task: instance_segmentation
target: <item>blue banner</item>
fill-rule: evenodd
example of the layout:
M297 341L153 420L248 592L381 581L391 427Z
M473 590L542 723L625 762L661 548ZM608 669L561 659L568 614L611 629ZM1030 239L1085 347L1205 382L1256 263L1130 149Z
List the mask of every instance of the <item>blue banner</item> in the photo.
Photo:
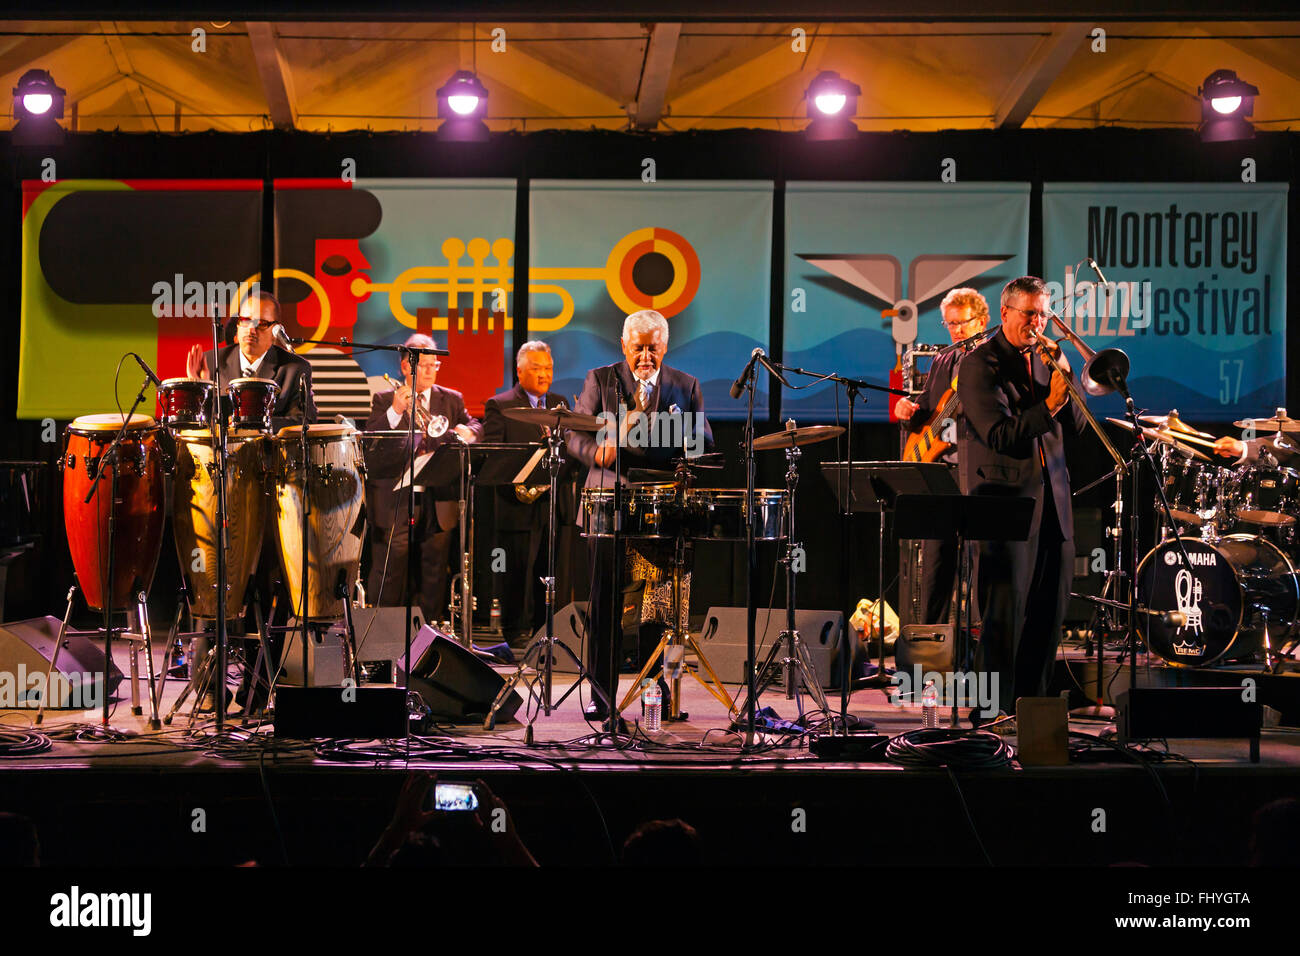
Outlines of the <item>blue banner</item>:
M1267 417L1285 402L1286 218L1287 184L1153 184L1077 183L1045 185L1043 198L1044 276L1052 284L1054 308L1092 348L1119 347L1131 358L1130 387L1136 403L1156 413L1177 409L1184 420L1210 422ZM1120 416L1124 404L1113 394L1090 402L1097 415ZM1095 272L1082 260L1094 258L1110 285L1099 285Z
M555 366L554 390L569 397L578 393L587 370L621 360L620 338L625 315L645 308L656 309L667 318L671 332L666 364L696 376L702 384L706 414L715 419L744 418L744 405L729 398L729 387L756 347L769 347L773 188L770 182L675 182L668 184L616 181L536 181L531 184L529 335L551 345ZM766 383L762 382L756 407L767 412Z
M937 305L951 288L971 286L985 294L995 318L1001 285L1027 271L1029 185L1020 183L793 183L786 188L784 363L823 373L833 372L886 386L898 373L903 350L912 343L948 343ZM804 391L783 390L782 415L805 421L826 421L845 414L842 393L825 384ZM894 401L887 395L868 391L866 409L854 415L858 420L887 421ZM791 384L813 380L795 375Z

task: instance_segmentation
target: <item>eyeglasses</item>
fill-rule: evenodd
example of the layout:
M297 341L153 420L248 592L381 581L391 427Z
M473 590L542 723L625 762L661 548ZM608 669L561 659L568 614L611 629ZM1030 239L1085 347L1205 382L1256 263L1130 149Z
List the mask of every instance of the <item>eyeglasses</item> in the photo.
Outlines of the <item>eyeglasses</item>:
M268 331L273 327L274 323L265 320L259 321L251 318L241 317L238 321L239 328L253 328L259 332Z
M1048 310L1027 310L1012 306L1007 307L1022 313L1032 320L1036 320L1040 317L1046 319L1050 317L1052 313Z
M954 330L978 323L980 318L973 317L955 322L950 322L944 321L943 323L949 330Z

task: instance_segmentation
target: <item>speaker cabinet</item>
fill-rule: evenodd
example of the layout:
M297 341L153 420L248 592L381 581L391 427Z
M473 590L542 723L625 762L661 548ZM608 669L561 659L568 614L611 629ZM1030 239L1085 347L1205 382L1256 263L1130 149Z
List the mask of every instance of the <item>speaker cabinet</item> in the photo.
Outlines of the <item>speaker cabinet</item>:
M415 663L410 669L409 688L418 692L435 717L458 722L482 721L506 680L470 651L440 631L425 625L412 640L412 658ZM504 706L498 711L498 719L511 719L523 702L517 691L513 691ZM406 671L406 662L404 657L399 660L399 684Z
M744 683L746 678L745 666L747 646L746 607L710 607L701 632L701 648L721 680L726 683ZM796 626L801 642L808 652L818 679L825 689L839 686L837 661L844 635L842 611L803 610L796 612ZM756 644L759 664L765 659L785 626L786 618L784 609L775 608L769 617L766 609L760 609L756 618ZM855 651L855 660L865 655L860 646Z
M0 625L0 708L38 706L61 623L57 618L46 616ZM60 708L88 709L100 702L106 672L108 693L112 693L122 681L122 672L111 661L106 668L103 648L84 635L66 633L58 654L57 668L51 684L49 707ZM32 676L40 674L33 685Z

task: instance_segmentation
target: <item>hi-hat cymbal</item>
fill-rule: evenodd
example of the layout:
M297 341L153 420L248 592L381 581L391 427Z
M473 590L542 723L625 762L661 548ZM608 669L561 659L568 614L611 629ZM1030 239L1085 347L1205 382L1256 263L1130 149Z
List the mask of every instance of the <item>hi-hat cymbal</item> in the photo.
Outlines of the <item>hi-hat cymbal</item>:
M1288 417L1261 419L1246 419L1234 422L1235 426L1241 428L1254 428L1256 432L1275 431L1289 433L1300 433L1300 420L1295 419Z
M1146 438L1173 446L1183 454L1195 460L1206 462L1212 461L1209 457L1182 441L1178 440L1176 432L1166 429L1155 429L1143 427L1141 431ZM1123 419L1107 418L1107 421L1132 431L1133 427L1131 423Z
M1168 415L1146 415L1138 416L1139 420L1159 426L1164 426L1174 431L1196 436L1207 439L1213 440L1214 436L1210 434L1201 432L1190 427L1181 420L1176 409L1172 409Z
M782 449L814 443L830 439L844 433L844 427L820 425L822 426L807 426L790 430L767 434L755 439L753 446L755 451Z
M596 432L605 426L607 420L561 408L518 408L502 409L502 414L507 418L540 427L555 427L566 428L577 431Z

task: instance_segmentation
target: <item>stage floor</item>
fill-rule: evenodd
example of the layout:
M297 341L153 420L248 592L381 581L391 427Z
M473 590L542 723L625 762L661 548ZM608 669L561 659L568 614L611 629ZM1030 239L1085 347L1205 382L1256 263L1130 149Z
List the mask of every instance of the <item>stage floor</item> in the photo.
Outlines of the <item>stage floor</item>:
M692 679L683 680L685 719L651 735L638 728L639 704L628 715L631 735L612 741L582 717L588 689L569 695L550 716L536 716L529 744L523 711L489 731L476 724L443 724L408 742L275 740L267 725L244 728L232 710L223 739L214 736L211 713L190 724L188 704L169 727L150 731L147 714L133 715L125 678L105 733L98 711L51 711L38 729L28 708L0 712L0 727L8 731L37 730L52 740L45 752L0 758L0 807L36 818L52 862L104 865L120 862L231 864L244 860L354 866L384 827L407 772L426 769L445 779L485 781L508 805L520 833L542 863L606 863L615 861L626 835L644 820L681 817L700 829L705 862L1033 864L1141 862L1214 864L1244 862L1253 812L1273 798L1300 795L1300 730L1264 729L1259 763L1250 763L1245 740L1172 739L1124 751L1100 745L1069 766L972 770L906 767L887 760L822 760L810 754L806 737L769 734L759 749L743 754L724 705ZM920 708L890 704L881 689L854 690L848 710L890 736L921 728ZM759 697L783 719L795 719L797 707L774 685ZM1110 738L1114 725L1073 719L1070 731ZM162 713L169 711L185 683L172 678L164 686ZM209 829L196 835L190 824L196 808L203 808ZM556 674L556 700L573 685L571 675ZM1109 813L1106 829L1095 830L1098 809ZM126 652L118 646L116 663L129 674Z

